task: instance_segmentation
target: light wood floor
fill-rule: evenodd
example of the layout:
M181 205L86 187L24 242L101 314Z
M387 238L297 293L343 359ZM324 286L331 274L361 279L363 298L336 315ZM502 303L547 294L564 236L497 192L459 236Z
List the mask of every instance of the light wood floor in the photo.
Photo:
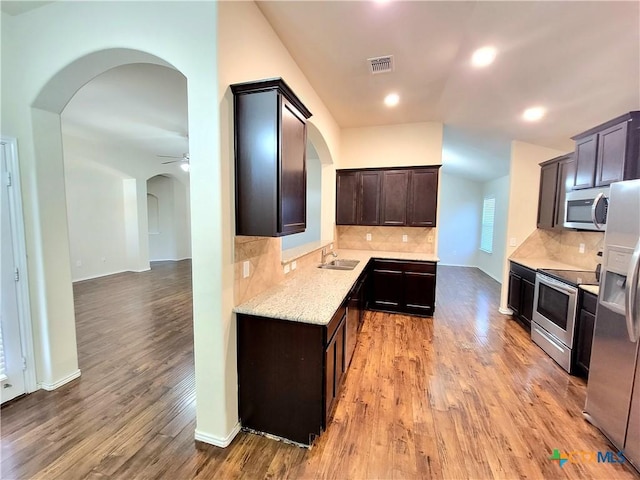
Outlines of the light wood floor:
M497 313L499 285L476 269L439 267L436 316L431 319L368 312L332 424L310 451L242 432L229 448L197 450L193 443L195 423L190 280L190 262L156 264L150 273L121 274L74 285L81 378L53 392L39 391L1 408L1 479L150 478L184 479L279 478L447 478L639 478L624 466L601 464L567 464L562 468L548 459L554 448L564 451L604 451L610 448L603 436L580 417L585 397L585 382L566 374L529 339L527 333L515 322Z

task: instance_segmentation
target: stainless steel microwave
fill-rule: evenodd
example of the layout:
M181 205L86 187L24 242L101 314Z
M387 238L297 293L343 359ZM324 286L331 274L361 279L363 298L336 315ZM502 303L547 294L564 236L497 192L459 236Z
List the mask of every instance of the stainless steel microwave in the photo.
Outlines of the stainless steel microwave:
M610 187L606 187L592 188L567 192L566 197L564 227L584 230L605 231L608 205L608 199Z

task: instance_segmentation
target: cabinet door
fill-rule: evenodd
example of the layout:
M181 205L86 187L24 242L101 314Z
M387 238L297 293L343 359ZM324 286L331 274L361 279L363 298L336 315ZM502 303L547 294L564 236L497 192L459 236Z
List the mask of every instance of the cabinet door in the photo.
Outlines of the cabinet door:
M535 284L523 278L521 281L521 289L520 312L520 317L529 327L531 324L533 313L534 304Z
M624 180L624 168L626 151L627 129L627 123L626 121L609 128L599 133L598 144L596 186L606 186L612 183Z
M374 270L372 274L372 288L373 304L375 308L386 310L398 311L401 307L403 296L403 272L399 270L398 271L386 270Z
M578 373L582 376L587 377L588 375L595 322L595 315L594 315L583 309L580 310L577 337L577 342L575 356L576 362L576 373Z
M345 315L325 351L325 427L330 416L339 393L339 389L341 385L347 367L345 349L346 321L346 315Z
M509 278L508 306L515 314L519 314L520 310L521 296L521 288L522 278L516 274L510 273Z
M556 196L556 208L554 224L554 228L560 229L564 228L564 221L566 206L566 192L570 189L573 182L575 163L572 157L566 160L560 161L558 167L558 182Z
M357 224L356 206L356 202L358 187L359 173L355 172L337 172L336 195L336 225L353 225Z
M365 225L380 225L380 219L381 183L382 174L378 171L362 171L360 174L360 188L358 198L358 224Z
M385 171L383 175L382 196L383 200L382 209L382 225L406 225L407 221L407 191L409 176L409 170L392 170L390 171Z
M415 170L410 173L409 183L408 220L408 224L411 226L436 227L437 190L438 184L438 170Z
M550 229L554 227L558 173L559 166L558 162L554 162L541 167L538 210L537 224L537 228Z
M433 312L435 300L435 282L436 278L434 274L417 272L404 272L404 305L406 313L431 316Z
M573 189L589 188L594 186L596 165L597 143L597 134L576 141L575 158L575 172L573 185Z
M290 103L283 98L281 108L281 136L280 207L279 218L280 232L284 234L303 232L306 227L306 125L304 119Z

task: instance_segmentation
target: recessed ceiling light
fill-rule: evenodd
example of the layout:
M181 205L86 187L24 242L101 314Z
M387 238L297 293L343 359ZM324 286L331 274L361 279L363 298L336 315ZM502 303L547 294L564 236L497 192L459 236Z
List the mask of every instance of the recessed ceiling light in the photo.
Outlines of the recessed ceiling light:
M380 4L385 4L390 2L390 0L374 0L375 3Z
M397 105L399 102L399 95L395 93L390 93L385 97L384 102L388 107L392 107Z
M535 106L537 107L532 107L527 109L523 112L522 117L525 121L529 121L531 122L540 120L545 115L546 111L543 107L539 106Z
M483 67L487 66L493 62L497 54L496 48L490 46L486 46L476 50L472 56L472 64L476 67Z

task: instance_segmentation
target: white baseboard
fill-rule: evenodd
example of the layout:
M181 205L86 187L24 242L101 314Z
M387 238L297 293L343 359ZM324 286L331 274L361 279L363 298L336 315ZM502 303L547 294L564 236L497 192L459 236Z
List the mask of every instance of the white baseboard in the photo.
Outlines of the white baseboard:
M176 262L178 261L189 260L193 258L189 256L188 257L176 258L156 259L150 259L150 262L161 262L172 261Z
M74 372L53 383L39 382L38 387L47 391L51 391L56 389L60 387L81 376L81 370L79 369Z
M500 307L499 310L498 308L499 313L506 315L513 315L513 311L511 309L507 308L505 309Z
M229 434L225 437L218 437L205 432L199 431L197 428L195 431L195 440L203 442L217 447L224 448L230 445L233 440L240 430L242 425L238 422L233 428Z

